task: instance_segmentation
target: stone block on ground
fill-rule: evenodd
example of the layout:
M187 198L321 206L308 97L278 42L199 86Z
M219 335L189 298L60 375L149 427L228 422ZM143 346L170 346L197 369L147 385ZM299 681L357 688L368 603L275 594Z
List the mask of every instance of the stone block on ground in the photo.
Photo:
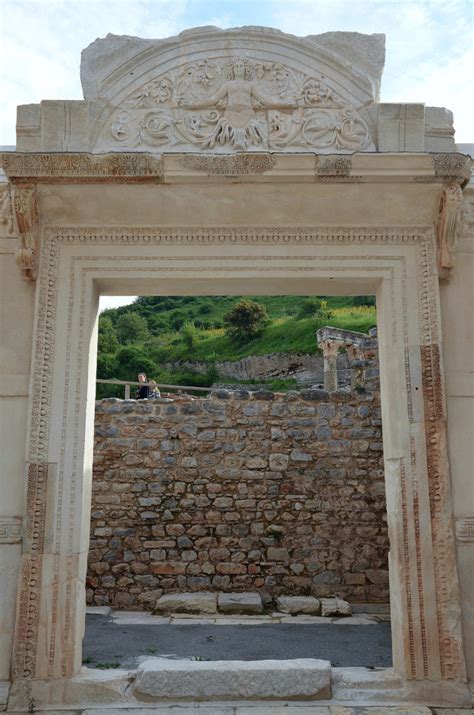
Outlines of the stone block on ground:
M261 614L263 611L263 606L260 594L255 592L246 592L242 593L227 593L219 594L218 599L218 610L223 613L248 614Z
M134 695L140 699L182 699L244 699L261 698L284 699L321 699L330 697L330 688L331 666L328 660L308 659L243 661L206 661L172 660L161 658L150 658L140 664L134 686Z
M277 607L280 612L291 614L305 614L318 615L320 611L320 601L314 597L294 596L279 596L277 599Z
M321 608L321 616L348 616L352 613L350 604L346 601L342 599L336 597L336 598L320 598Z
M162 596L157 600L153 614L183 613L190 613L194 614L207 613L216 613L217 607L217 599L215 593L207 592L201 592L183 593L167 594Z

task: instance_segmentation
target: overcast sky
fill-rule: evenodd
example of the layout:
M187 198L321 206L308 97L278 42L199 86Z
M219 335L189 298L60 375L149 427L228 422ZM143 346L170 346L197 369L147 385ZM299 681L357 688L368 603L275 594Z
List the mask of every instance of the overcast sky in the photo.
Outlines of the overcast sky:
M1 59L0 64L0 145L14 145L16 105L48 99L82 99L79 75L80 51L99 37L103 37L108 33L136 35L147 38L158 38L173 35L187 28L202 25L216 25L223 28L249 24L271 26L299 36L337 30L387 34L386 61L381 93L382 102L424 102L430 106L444 106L453 111L457 143L474 142L473 52L473 0L0 0Z

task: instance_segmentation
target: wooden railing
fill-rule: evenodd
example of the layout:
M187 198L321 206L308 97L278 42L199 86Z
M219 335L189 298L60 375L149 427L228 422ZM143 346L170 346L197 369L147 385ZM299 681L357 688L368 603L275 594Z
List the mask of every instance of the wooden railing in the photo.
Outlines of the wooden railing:
M130 386L149 386L149 382L126 381L111 379L96 379L96 383L114 385L119 385L124 386L124 395L125 399L130 399ZM179 393L185 391L209 392L214 388L210 387L187 386L179 385L172 385L159 383L155 383L160 390L162 389L175 391Z

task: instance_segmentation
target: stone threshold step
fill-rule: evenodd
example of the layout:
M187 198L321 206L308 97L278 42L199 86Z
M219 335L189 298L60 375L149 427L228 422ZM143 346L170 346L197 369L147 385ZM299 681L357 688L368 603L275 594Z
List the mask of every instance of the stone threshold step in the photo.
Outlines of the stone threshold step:
M150 658L140 664L133 686L133 695L139 700L162 699L183 699L205 700L254 698L279 700L284 699L326 699L331 697L331 665L329 661L310 659L243 661L174 661L161 658Z

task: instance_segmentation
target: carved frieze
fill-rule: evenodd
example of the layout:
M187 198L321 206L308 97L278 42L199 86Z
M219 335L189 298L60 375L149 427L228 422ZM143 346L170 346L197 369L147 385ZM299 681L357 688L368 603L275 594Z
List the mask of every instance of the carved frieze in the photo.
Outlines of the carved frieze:
M153 147L161 150L194 151L286 151L353 152L373 147L369 128L360 111L368 107L355 107L342 98L323 76L306 74L280 62L264 62L237 55L231 58L205 59L190 63L156 77L128 96L116 109L108 123L105 139L130 148Z
M180 157L179 162L184 168L204 172L208 174L215 175L236 176L240 175L261 174L271 169L275 166L276 161L273 156L266 154L259 154L217 155L200 155L192 154Z
M445 184L443 190L440 202L437 229L437 238L438 268L440 277L449 278L454 265L454 251L460 225L461 210L463 199L462 191L458 183L451 182Z
M122 153L99 155L76 153L30 153L9 152L0 155L0 163L6 175L12 180L18 179L23 180L31 178L54 179L66 179L70 181L125 181L132 181L136 179L160 180L162 176L162 166L160 157L144 153Z

